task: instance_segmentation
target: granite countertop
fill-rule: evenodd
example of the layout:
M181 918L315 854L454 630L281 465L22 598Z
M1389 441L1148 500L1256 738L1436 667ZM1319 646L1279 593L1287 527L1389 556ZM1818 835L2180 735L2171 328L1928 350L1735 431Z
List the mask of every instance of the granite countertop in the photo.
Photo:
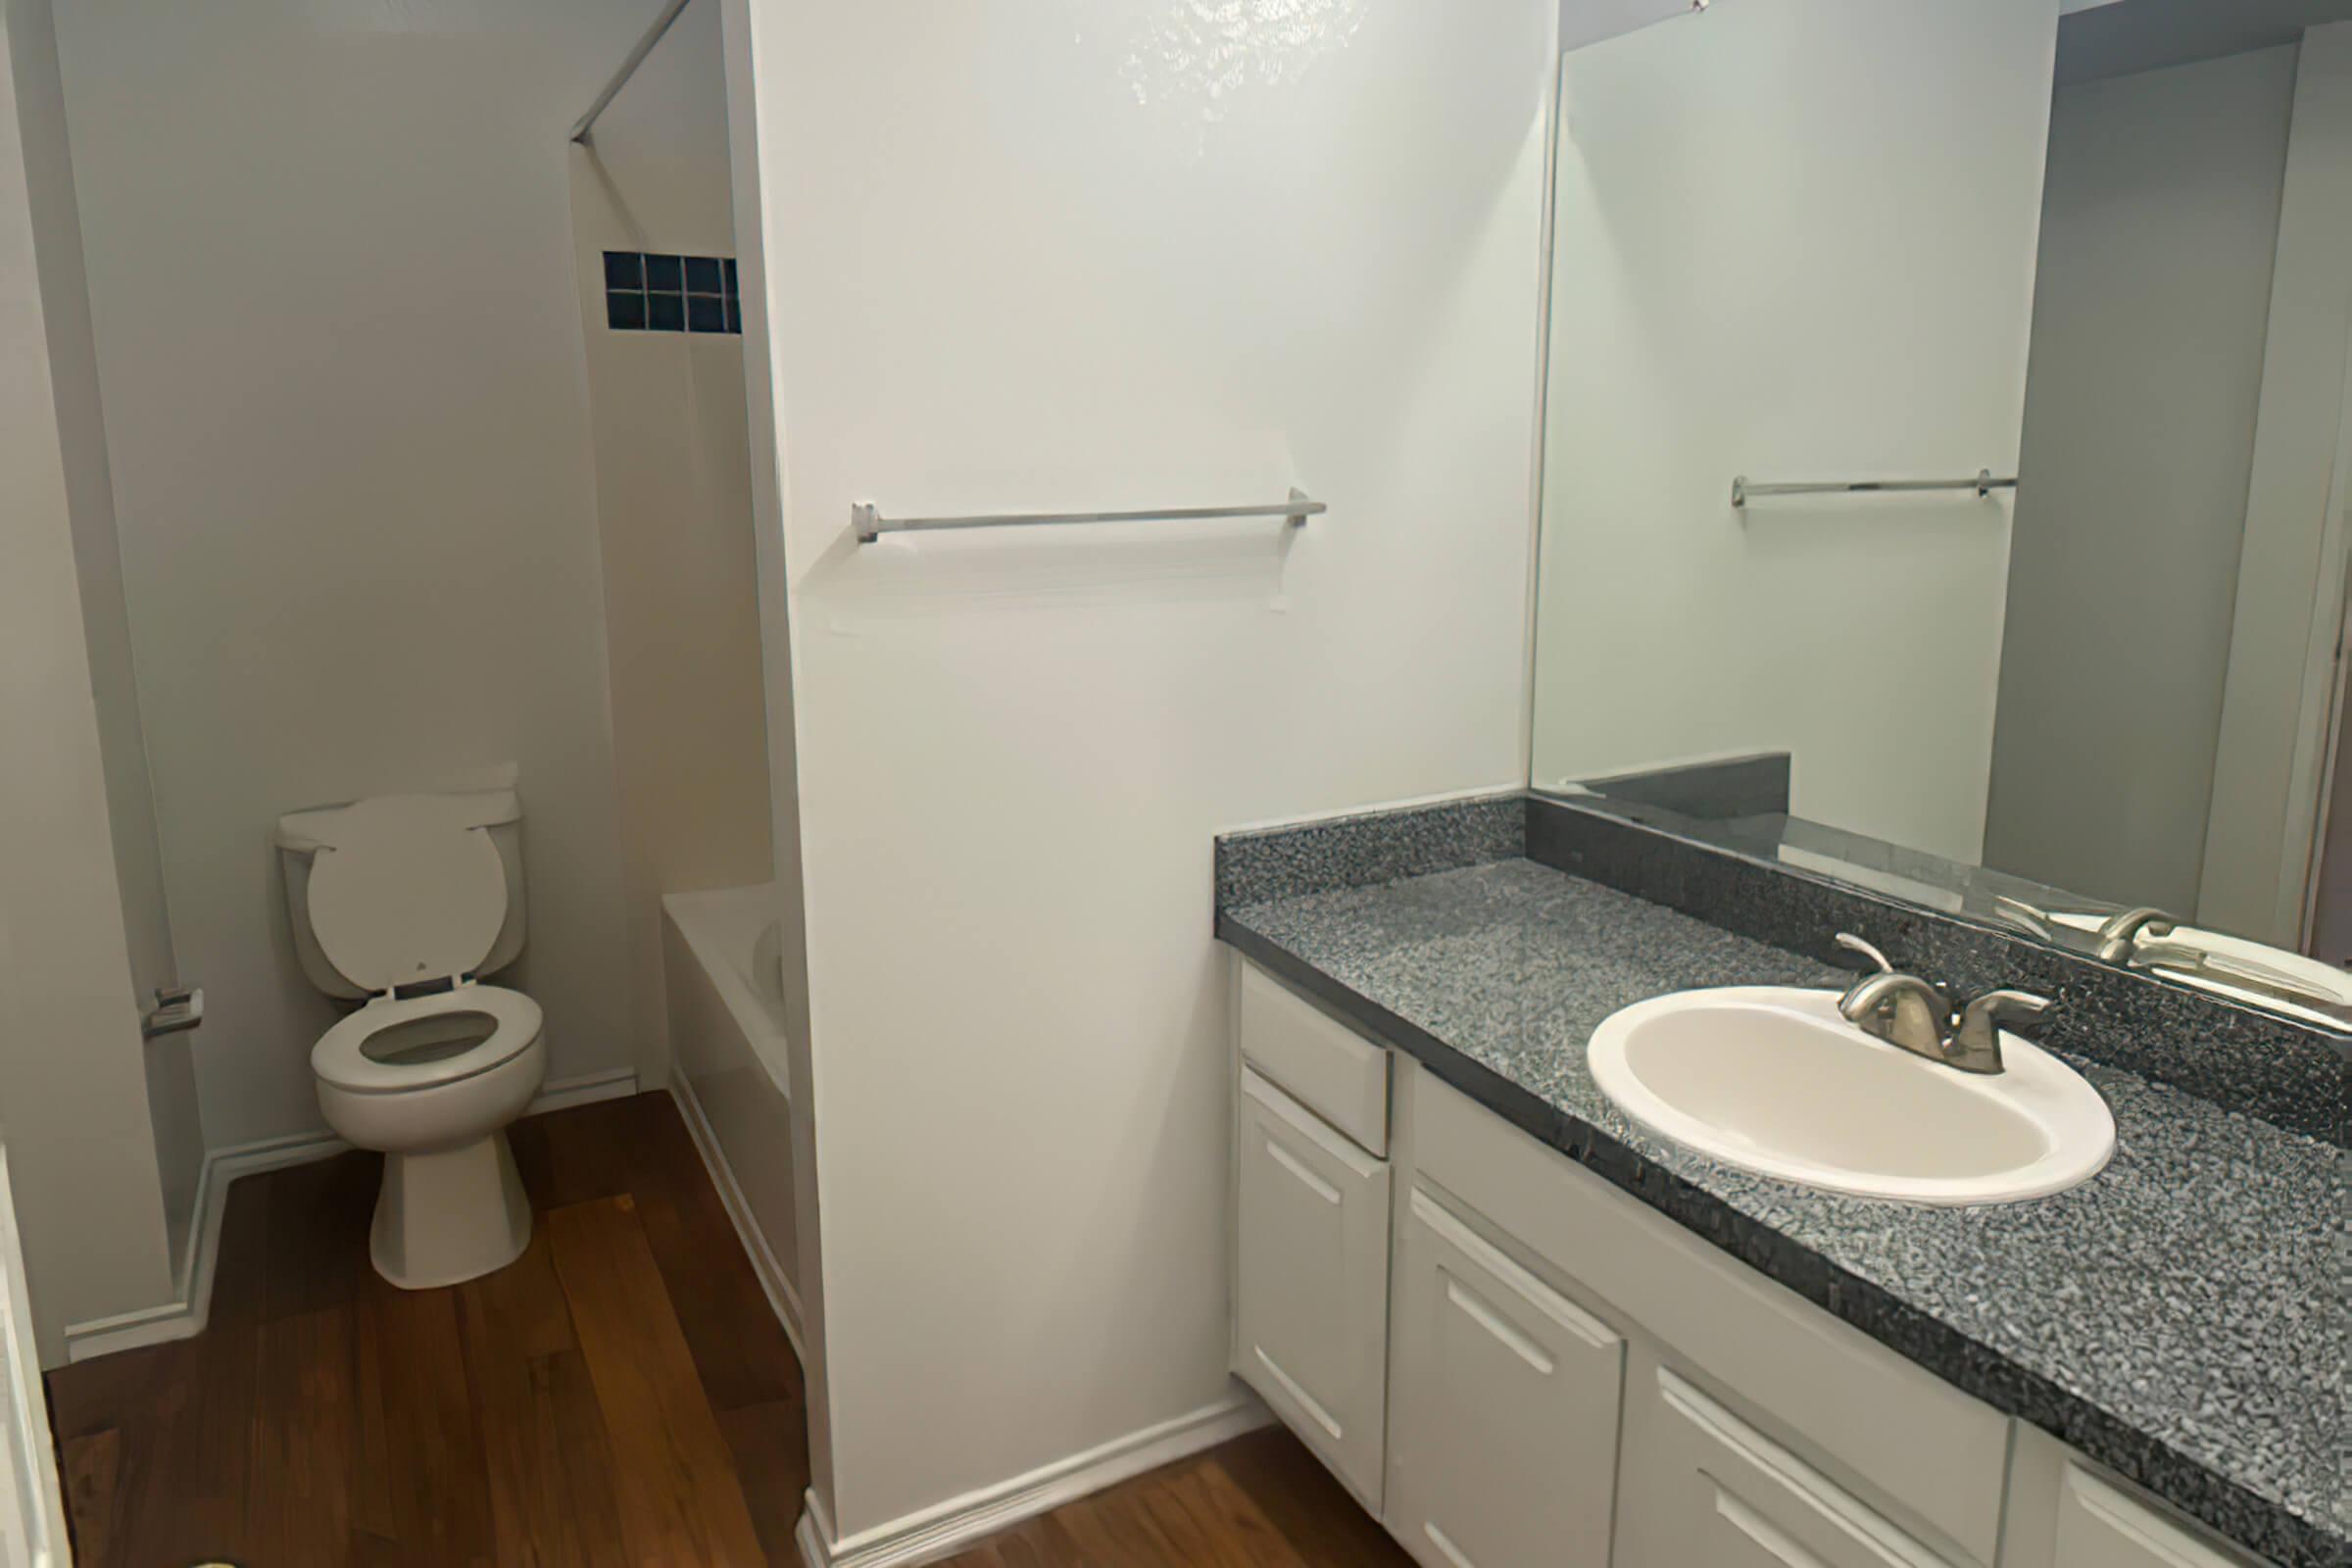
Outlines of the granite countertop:
M1526 859L1509 860L1370 886L1220 908L1218 935L1525 1129L1970 1394L2047 1430L2249 1547L2295 1567L2352 1563L2352 1497L2347 1497L2347 1268L2352 1243L2340 1149L2113 1068L2068 1058L2109 1101L2117 1126L2117 1152L2101 1174L2064 1195L2010 1204L1946 1209L1828 1194L1729 1168L1643 1132L1606 1102L1585 1064L1588 1036L1614 1009L1660 993L1732 983L1842 987L1852 976Z

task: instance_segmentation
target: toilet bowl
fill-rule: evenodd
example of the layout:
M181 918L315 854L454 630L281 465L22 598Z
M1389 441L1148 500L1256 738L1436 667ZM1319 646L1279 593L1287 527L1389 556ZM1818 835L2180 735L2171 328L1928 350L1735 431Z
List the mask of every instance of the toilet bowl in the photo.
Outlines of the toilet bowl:
M517 804L510 791L478 795L382 797L281 818L278 834L299 951L306 971L322 990L366 1002L319 1037L310 1055L319 1105L327 1124L349 1143L386 1155L371 1230L370 1254L379 1275L407 1290L446 1286L495 1271L517 1257L529 1242L532 1215L504 1131L530 1103L545 1078L547 1051L540 1005L519 992L482 983L478 976L512 960L521 946Z

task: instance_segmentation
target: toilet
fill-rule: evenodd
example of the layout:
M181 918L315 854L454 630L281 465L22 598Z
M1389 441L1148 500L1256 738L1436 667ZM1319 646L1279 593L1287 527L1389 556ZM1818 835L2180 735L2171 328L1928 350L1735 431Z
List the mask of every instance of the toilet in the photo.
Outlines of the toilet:
M504 1131L534 1099L546 1074L542 1008L524 994L480 982L514 961L524 937L519 801L511 789L459 794L383 796L281 816L277 831L297 957L310 981L327 994L364 1003L324 1033L312 1050L311 1062L323 1118L345 1141L386 1155L369 1240L373 1265L386 1280L407 1290L446 1286L495 1271L517 1257L530 1241L531 1215Z

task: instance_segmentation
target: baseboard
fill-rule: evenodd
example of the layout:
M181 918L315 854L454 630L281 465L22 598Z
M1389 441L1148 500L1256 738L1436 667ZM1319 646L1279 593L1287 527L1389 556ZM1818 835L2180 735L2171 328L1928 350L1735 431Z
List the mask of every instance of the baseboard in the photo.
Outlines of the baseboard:
M1237 1384L1226 1397L1200 1409L858 1535L837 1543L813 1493L809 1494L795 1538L806 1568L907 1568L936 1560L1032 1517L1269 1424L1272 1416L1256 1398Z
M64 1336L67 1360L76 1362L119 1351L191 1337L202 1331L208 1317L221 1226L231 1182L240 1177L331 1157L352 1147L331 1133L318 1130L206 1151L192 1203L191 1225L173 1299L154 1306L66 1326ZM638 1083L634 1069L622 1069L548 1083L523 1112L524 1116L635 1094Z
M807 1366L801 1301L788 1271L782 1267L754 1219L751 1208L685 1075L673 1073L666 1088L679 1107L686 1126L773 1311L782 1324L802 1366Z

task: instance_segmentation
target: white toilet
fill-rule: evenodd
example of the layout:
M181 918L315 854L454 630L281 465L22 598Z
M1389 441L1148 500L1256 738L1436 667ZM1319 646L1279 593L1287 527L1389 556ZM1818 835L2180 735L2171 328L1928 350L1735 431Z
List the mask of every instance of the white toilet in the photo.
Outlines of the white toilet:
M528 1243L532 1218L504 1131L537 1095L547 1068L541 1007L526 995L478 982L515 959L524 938L519 803L513 791L387 796L283 816L277 827L296 949L305 973L323 992L367 1002L320 1037L310 1055L323 1118L346 1141L387 1155L370 1236L373 1265L390 1283L411 1290L450 1285L494 1271L516 1258Z

